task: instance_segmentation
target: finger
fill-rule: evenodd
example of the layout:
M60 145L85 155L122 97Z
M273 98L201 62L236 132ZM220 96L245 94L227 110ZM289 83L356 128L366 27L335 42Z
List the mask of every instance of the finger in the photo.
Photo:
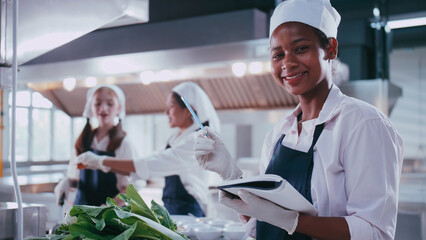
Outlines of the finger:
M195 150L195 156L198 158L200 158L210 153L212 151L200 150Z
M260 199L258 197L251 193L245 190L241 190L238 192L238 196L245 202L249 205L257 204L258 203Z
M200 150L204 151L208 151L209 152L213 150L214 148L214 140L213 142L210 138L209 140L211 141L208 141L198 142L194 144L193 149L196 151Z
M209 145L199 145L197 144L193 146L193 150L196 151L200 151L209 152L213 151L214 147L215 146Z
M207 130L205 129L200 129L200 130L196 132L196 138L201 138L206 136L207 134Z
M208 138L209 137L214 140L216 140L218 137L217 133L211 128L207 126L203 129L207 131L208 134Z
M224 193L219 195L219 202L224 205L237 211L238 212L240 212L241 208L245 205L246 205L242 200L234 198L228 197L231 195Z
M215 140L214 142L214 140L207 137L199 137L195 139L195 144L200 145L214 145Z

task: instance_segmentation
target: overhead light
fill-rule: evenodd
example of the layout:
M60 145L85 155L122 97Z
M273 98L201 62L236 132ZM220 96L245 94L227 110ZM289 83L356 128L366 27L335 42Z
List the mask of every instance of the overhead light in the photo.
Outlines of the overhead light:
M74 78L67 78L63 80L63 85L64 89L68 91L72 91L75 88L76 84L76 79Z
M373 13L374 17L379 18L380 16L380 12L379 8L375 7L374 6Z
M262 63L259 61L254 61L256 62L251 62L248 67L248 69L249 73L254 74L258 74L262 73L263 69Z
M394 15L389 17L389 21L387 23L391 29L405 28L419 26L426 25L426 11L422 11L424 12L414 12L406 14L398 15Z
M232 71L235 76L240 77L244 76L245 72L246 72L247 68L246 64L242 62L238 62L233 64L232 65Z
M155 75L153 71L144 71L139 74L140 81L145 85L149 85L153 80L154 82L155 76Z
M421 18L404 19L398 20L394 20L388 21L388 24L391 29L395 29L402 28L412 27L426 25L426 17L419 17Z
M97 78L95 77L87 77L85 80L85 86L88 87L93 87L97 85Z

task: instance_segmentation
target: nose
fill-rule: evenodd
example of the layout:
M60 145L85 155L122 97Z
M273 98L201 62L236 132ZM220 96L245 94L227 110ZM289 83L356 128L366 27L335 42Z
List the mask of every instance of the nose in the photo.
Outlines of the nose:
M282 61L282 67L281 65L282 70L289 70L297 66L297 61L296 57L292 54L286 54Z
M106 104L101 104L99 110L104 111L108 110L108 105Z

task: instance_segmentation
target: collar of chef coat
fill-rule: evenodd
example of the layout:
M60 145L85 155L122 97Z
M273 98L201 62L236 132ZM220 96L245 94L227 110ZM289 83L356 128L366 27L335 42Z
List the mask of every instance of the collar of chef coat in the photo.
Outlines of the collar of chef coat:
M173 144L180 141L180 139L181 139L189 134L191 134L195 132L196 130L200 128L198 124L194 122L193 123L192 125L191 125L186 129L179 135L178 134L180 130L179 128L168 140L167 143L171 146L175 145Z
M338 112L337 109L339 105L339 104L343 98L343 94L337 86L333 84L321 111L317 119L312 127L326 122L333 118ZM296 121L297 121L297 117L300 113L301 112L301 108L300 103L299 103L290 115L284 119L286 123L282 128L286 129L290 128L292 124Z

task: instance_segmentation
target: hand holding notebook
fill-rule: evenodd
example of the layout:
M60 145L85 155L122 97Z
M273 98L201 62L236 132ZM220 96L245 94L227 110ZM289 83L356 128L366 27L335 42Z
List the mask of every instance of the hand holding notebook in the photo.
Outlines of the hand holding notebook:
M290 184L284 179L277 175L269 174L254 176L252 177L234 180L226 181L219 186L217 188L233 195L238 195L238 191L244 190L264 199L268 200L286 209L292 210L309 215L313 216L317 215L317 209L306 199Z
M286 230L290 235L294 232L296 228L298 223L299 213L296 211L286 209L279 206L268 200L259 197L245 190L239 190L238 194L241 199L233 198L228 198L229 194L222 192L219 193L219 201L226 206L231 208L235 210L240 214L246 216L254 218L259 221L266 222L273 225Z

